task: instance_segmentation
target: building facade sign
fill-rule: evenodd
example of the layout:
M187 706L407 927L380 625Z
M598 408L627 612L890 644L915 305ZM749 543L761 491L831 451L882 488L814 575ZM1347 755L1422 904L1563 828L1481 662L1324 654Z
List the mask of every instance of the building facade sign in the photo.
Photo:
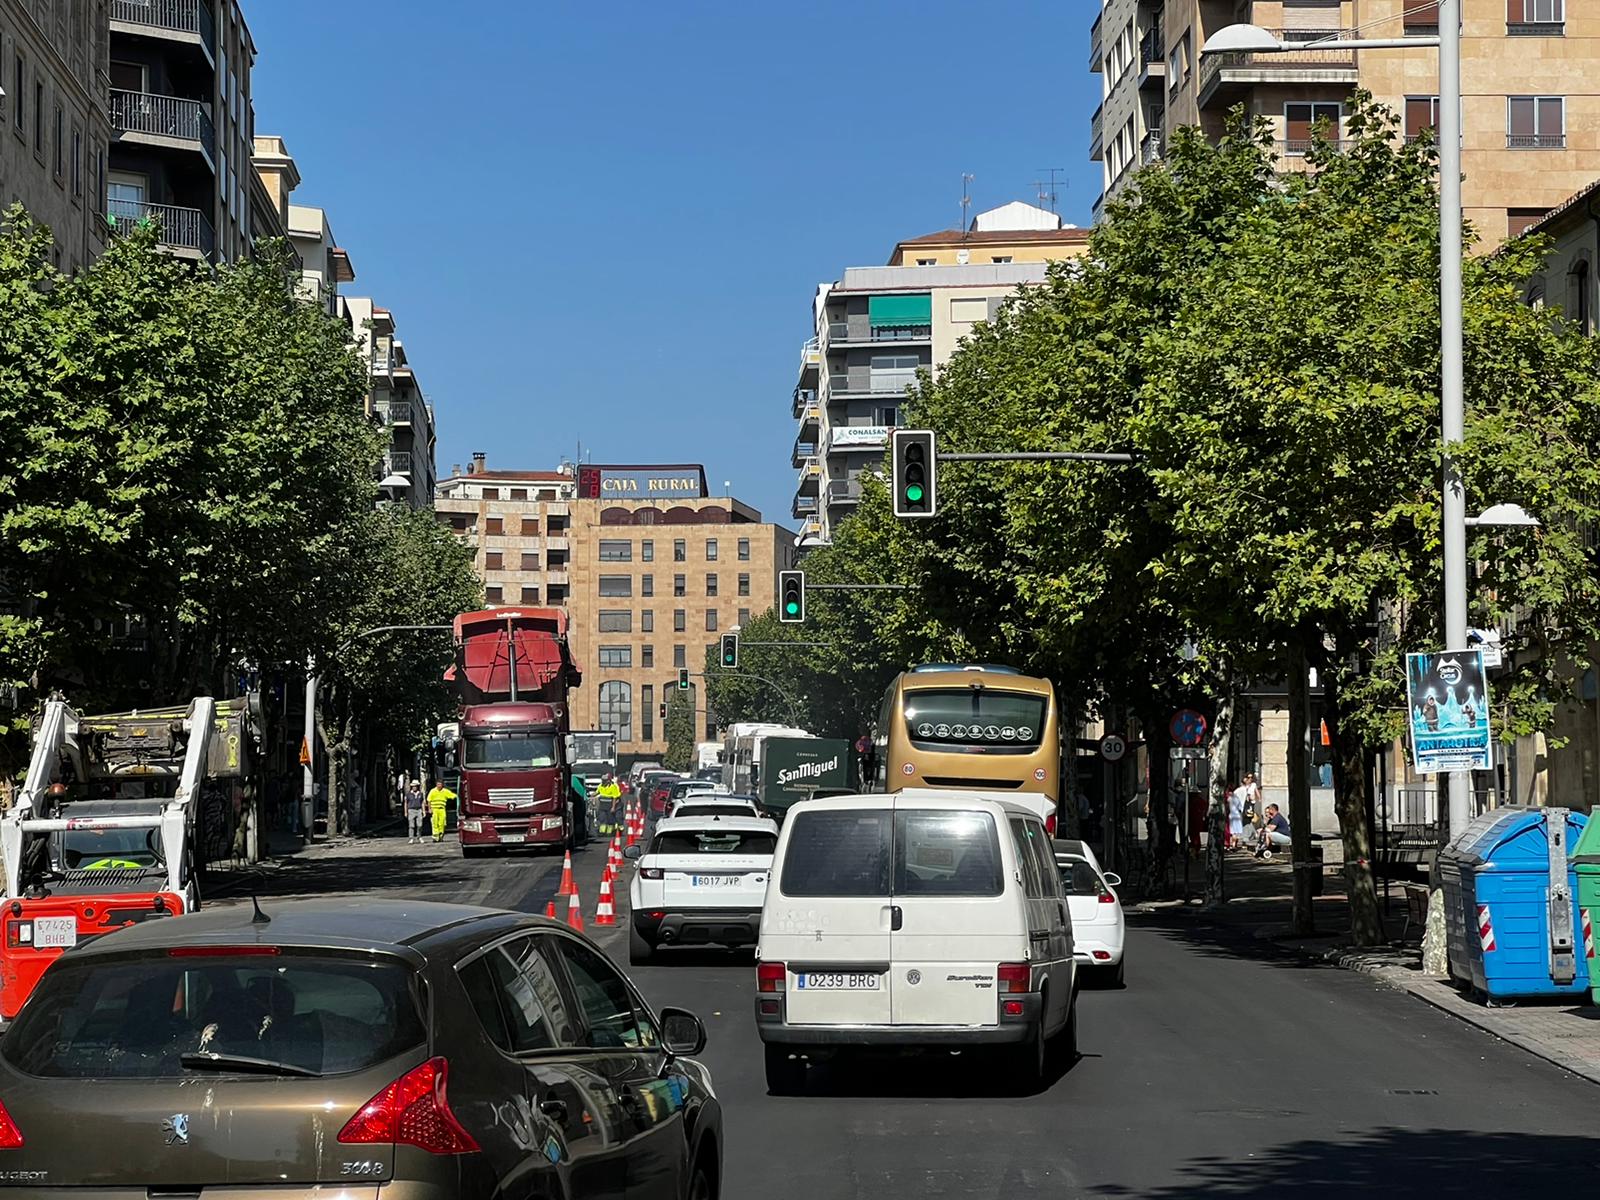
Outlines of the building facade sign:
M889 440L890 430L888 426L878 425L836 425L831 428L831 444L833 448L844 448L848 449L880 447L887 446Z
M579 498L612 499L690 499L703 498L707 495L703 471L697 467L672 466L610 467L584 465L579 468L578 492Z

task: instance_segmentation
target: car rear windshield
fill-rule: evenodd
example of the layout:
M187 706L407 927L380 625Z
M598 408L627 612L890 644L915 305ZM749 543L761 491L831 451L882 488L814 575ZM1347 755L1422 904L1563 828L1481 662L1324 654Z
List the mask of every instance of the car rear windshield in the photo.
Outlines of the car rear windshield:
M794 897L886 896L890 893L892 858L891 811L885 810L844 810L796 813L791 819L791 830L783 864L780 886L783 895Z
M1059 864L1060 875L1064 890L1070 896L1098 896L1107 893L1099 875L1088 862L1081 860L1068 860Z
M286 1073L330 1075L362 1070L423 1044L426 1035L421 1013L421 982L407 965L296 952L175 958L165 950L135 958L60 962L53 966L0 1045L0 1052L13 1067L31 1076L61 1078L182 1078L192 1076L184 1056L212 1054L286 1066Z
M683 855L716 854L771 856L776 850L776 835L769 832L706 829L694 831L674 831L657 834L651 852L658 855Z
M673 811L673 818L728 816L755 816L752 806L740 804L683 804Z

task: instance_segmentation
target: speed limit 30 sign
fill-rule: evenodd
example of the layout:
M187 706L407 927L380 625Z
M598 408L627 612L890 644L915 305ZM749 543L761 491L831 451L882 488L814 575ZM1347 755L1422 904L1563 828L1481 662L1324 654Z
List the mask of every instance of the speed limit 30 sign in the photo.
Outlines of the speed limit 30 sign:
M1107 734L1099 741L1099 752L1103 759L1109 762L1117 762L1123 758L1127 748L1125 740L1122 736L1115 734Z

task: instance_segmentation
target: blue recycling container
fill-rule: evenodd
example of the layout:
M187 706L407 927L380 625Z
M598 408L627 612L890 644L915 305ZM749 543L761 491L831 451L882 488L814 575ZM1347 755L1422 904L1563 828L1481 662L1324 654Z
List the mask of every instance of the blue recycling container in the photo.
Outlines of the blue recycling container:
M1564 809L1514 806L1495 809L1473 820L1440 856L1439 864L1444 894L1449 965L1452 977L1491 1000L1585 994L1589 987L1587 961L1581 946L1581 916L1577 903L1577 876L1571 853L1587 823L1587 814ZM1560 821L1561 841L1557 851L1567 876L1565 906L1572 911L1564 929L1552 920L1550 820Z

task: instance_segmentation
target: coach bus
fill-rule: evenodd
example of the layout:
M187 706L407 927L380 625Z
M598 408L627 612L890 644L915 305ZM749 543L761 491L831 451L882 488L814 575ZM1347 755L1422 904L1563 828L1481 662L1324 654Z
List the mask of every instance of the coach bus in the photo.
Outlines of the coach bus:
M908 787L986 789L1041 793L1058 803L1061 754L1059 715L1053 683L1004 666L969 664L927 664L903 672L891 682L882 703L874 735L873 775L876 790L895 791Z

